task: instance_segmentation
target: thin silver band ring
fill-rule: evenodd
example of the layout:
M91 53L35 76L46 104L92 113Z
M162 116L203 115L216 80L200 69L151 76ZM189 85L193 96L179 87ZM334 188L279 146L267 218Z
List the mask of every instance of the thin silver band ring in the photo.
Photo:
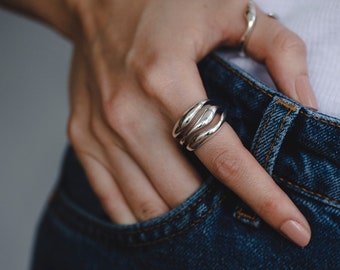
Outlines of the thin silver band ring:
M247 21L247 26L246 30L242 36L240 42L240 54L241 56L245 56L246 55L245 51L245 47L247 40L249 36L253 30L256 22L257 17L255 3L251 0L248 3L248 4L245 16Z

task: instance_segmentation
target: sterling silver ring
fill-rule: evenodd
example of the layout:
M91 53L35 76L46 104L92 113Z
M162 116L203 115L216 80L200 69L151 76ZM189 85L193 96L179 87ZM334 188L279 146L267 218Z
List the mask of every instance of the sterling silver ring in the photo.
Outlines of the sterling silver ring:
M240 42L240 54L241 56L245 56L246 55L245 51L245 47L247 40L249 36L253 30L255 25L257 16L256 13L256 8L254 2L251 0L248 3L247 9L245 15L247 22L247 26L246 30L242 36Z
M204 143L213 135L220 129L226 117L226 115L221 108L216 105L210 100L204 100L199 102L186 111L180 119L176 123L173 129L172 136L182 145L189 151L194 151L200 147ZM216 117L219 116L219 119Z

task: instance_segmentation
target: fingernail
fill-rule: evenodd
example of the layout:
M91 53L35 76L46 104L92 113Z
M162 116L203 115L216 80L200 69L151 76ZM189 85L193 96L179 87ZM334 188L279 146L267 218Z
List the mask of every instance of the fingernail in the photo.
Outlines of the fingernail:
M311 237L311 233L305 228L300 224L298 222L291 220L287 220L289 221L284 222L280 228L280 231L293 242L302 247L303 247L307 246L309 242Z
M296 79L295 86L296 92L298 96L299 102L308 107L314 110L318 110L318 107L315 96L308 78L308 76L304 75L302 76L301 76Z

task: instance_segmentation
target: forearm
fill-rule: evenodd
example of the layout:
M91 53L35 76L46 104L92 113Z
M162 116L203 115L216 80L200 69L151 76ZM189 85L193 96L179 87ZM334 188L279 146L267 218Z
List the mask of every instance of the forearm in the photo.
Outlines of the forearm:
M73 39L73 34L77 25L76 18L73 14L72 3L68 0L48 0L50 1L32 0L29 1L25 0L0 0L0 6L8 9L25 15L40 21L50 26L57 31L69 39Z

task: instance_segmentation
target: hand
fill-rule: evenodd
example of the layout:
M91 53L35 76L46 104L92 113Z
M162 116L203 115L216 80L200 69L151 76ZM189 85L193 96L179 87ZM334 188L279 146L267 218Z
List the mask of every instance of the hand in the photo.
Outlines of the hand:
M184 111L199 101L207 98L197 68L196 63L217 46L223 45L237 47L246 26L244 15L247 4L246 0L165 0L161 1L153 0L130 1L126 0L83 0L73 5L80 22L79 30L73 35L75 44L71 84L71 114L69 124L69 137L93 187L104 208L113 221L120 224L127 224L154 218L177 206L197 190L203 180L182 154L180 148L171 135L174 124ZM298 245L306 246L310 239L310 229L307 221L292 202L244 147L233 129L226 122L215 136L194 153L216 177L236 193L260 215L268 224L285 234ZM306 62L306 51L303 42L294 34L258 10L257 23L247 45L247 53L258 61L265 63L277 86L282 92L308 106L316 107L315 99L309 83Z

